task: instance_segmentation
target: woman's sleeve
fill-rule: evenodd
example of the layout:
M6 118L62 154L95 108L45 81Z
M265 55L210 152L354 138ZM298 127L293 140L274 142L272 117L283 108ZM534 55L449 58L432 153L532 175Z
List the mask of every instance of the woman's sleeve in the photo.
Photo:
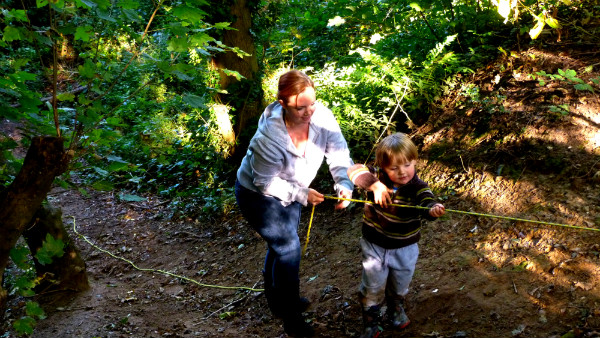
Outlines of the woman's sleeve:
M272 196L278 198L284 202L289 203L296 201L306 206L308 197L308 189L292 183L278 176L283 170L284 163L282 154L277 151L276 147L270 147L266 145L254 147L250 163L253 175L254 184L263 194Z
M380 180L371 172L369 168L362 164L355 164L348 169L348 175L351 181L358 187L363 189L367 189L369 187Z
M328 132L327 142L325 150L325 155L329 170L334 180L335 184L334 188L339 195L340 189L344 189L352 191L354 186L347 173L349 168L354 164L351 158L347 143L335 118L330 111L332 121L330 124L331 128Z

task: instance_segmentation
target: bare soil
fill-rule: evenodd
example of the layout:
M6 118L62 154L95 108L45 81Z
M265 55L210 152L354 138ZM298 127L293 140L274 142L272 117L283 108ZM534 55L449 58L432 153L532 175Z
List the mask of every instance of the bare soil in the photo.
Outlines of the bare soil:
M585 41L556 43L550 36L534 47L500 58L464 81L479 87L479 98L468 100L464 89L450 89L427 123L412 133L424 156L418 167L421 177L430 182L440 200L450 209L446 216L424 227L421 251L406 310L412 322L403 332L386 329L382 337L595 337L600 335L600 231L462 214L452 210L475 212L600 229L600 87L589 81L600 76L600 53ZM87 263L91 290L79 293L63 292L43 295L38 298L49 317L38 324L32 337L285 337L281 321L270 315L263 292L228 287L262 288L261 270L266 247L239 214L235 212L221 222L207 223L190 220L169 221L165 202L149 195L146 202L122 202L112 193L91 192L88 198L78 192L56 188L49 197L51 204L62 207L64 220ZM359 244L362 205L357 203L343 211L334 212L332 200L316 207L307 250L301 264L301 290L313 303L306 316L321 337L358 337L362 329L361 314L356 294L361 272L361 257ZM530 75L542 70L555 75L559 69L573 69L582 80L593 85L595 92L575 89L569 81L547 81L543 86ZM2 330L4 338L14 336L7 326L21 315L23 300L13 299ZM299 234L305 244L311 209L305 208ZM552 107L566 106L564 115ZM73 233L74 223L81 236Z

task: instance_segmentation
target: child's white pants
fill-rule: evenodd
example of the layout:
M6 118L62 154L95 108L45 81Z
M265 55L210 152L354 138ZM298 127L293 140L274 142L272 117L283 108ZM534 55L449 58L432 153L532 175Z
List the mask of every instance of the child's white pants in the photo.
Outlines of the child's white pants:
M415 243L405 247L394 249L386 249L369 242L361 237L360 242L363 258L362 263L363 267L362 274L362 279L359 290L362 295L363 307L367 309L372 306L382 305L385 299L386 294L392 297L404 297L408 292L408 288L412 279L419 253L418 243Z

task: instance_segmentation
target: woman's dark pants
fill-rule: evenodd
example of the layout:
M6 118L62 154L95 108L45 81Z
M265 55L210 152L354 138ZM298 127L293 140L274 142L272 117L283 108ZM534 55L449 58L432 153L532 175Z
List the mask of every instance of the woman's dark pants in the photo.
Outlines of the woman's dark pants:
M300 220L301 210L301 204L296 202L284 207L277 198L266 196L243 187L236 180L235 193L238 205L244 217L257 233L266 241L268 248L263 272L265 285L265 293L270 308L274 315L284 318L288 316L296 315L299 298L299 270L301 255L301 250L299 238L297 232Z

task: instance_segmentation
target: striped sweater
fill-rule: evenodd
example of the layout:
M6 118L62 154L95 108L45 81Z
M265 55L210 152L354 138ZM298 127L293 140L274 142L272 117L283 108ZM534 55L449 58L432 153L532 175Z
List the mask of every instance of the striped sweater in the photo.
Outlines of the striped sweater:
M377 204L369 204L365 203L363 219L362 234L365 240L387 249L401 248L418 242L420 238L420 232L423 220L435 220L436 218L429 215L428 210L421 209L391 206L384 208ZM437 203L427 183L422 180L415 174L412 180L397 189L392 196L392 204L420 206L430 208ZM391 189L394 185L383 170L369 166L367 167L361 164L356 164L349 169L349 177L358 188L366 189L379 180ZM374 201L373 192L368 192L368 201Z

